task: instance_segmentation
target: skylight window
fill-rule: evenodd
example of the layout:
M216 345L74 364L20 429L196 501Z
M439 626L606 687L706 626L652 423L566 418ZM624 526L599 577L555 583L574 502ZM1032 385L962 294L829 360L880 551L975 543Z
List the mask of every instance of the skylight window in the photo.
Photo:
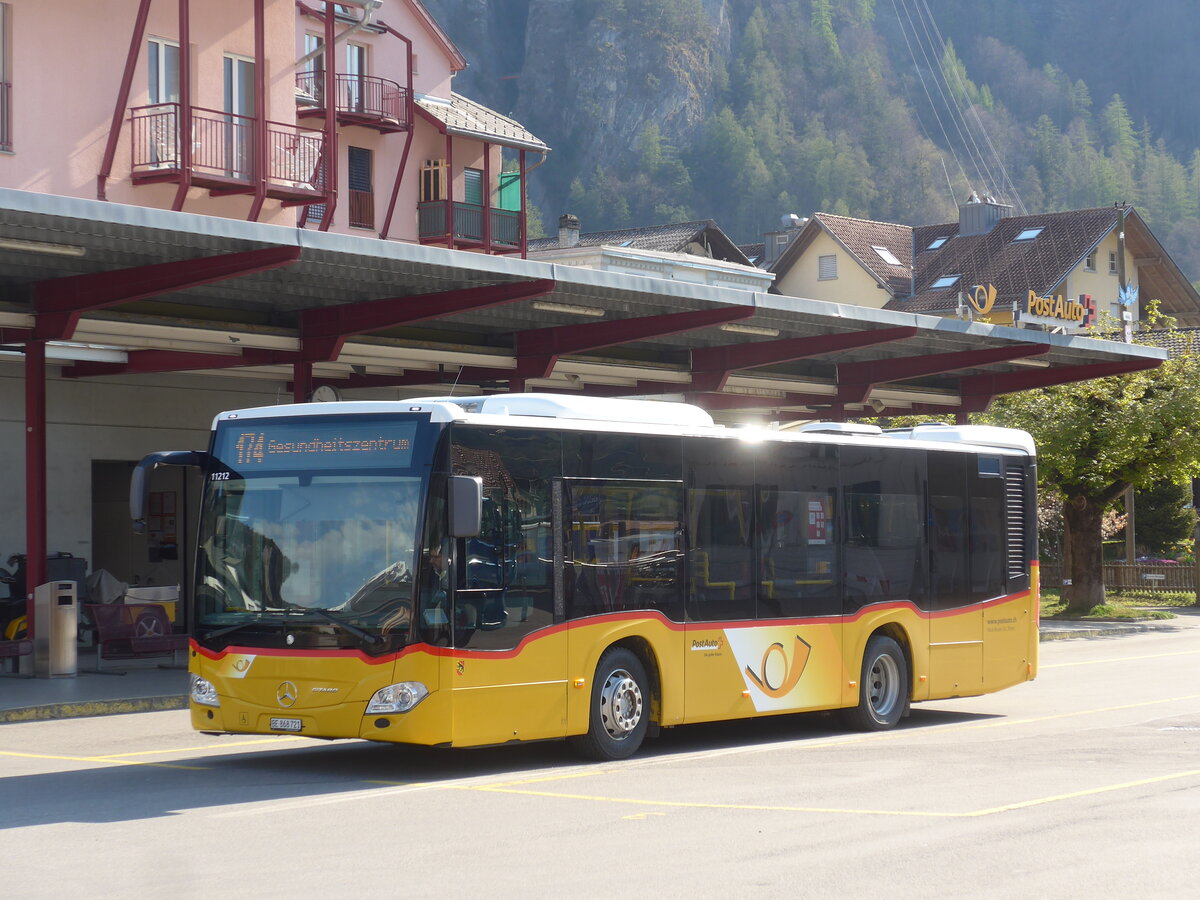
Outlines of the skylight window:
M901 263L896 257L888 248L881 246L873 246L872 248L883 261L891 265L899 266Z
M930 290L941 290L953 287L961 278L961 274L956 274L944 276L939 278L930 285Z
M934 239L926 248L926 250L935 250L940 248L947 242L948 238L944 236L941 236Z
M1014 238L1014 242L1027 241L1033 240L1040 235L1044 228L1042 227L1038 227L1034 228L1028 228L1023 230Z

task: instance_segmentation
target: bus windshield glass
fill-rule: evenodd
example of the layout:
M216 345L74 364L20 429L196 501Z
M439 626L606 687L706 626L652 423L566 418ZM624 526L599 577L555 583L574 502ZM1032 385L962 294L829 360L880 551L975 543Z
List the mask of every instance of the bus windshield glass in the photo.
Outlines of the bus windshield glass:
M433 440L423 440L430 426L415 421L374 417L328 416L321 418L220 422L214 443L200 527L196 593L197 638L215 650L228 645L327 649L348 648L381 653L406 641L412 614L415 547Z

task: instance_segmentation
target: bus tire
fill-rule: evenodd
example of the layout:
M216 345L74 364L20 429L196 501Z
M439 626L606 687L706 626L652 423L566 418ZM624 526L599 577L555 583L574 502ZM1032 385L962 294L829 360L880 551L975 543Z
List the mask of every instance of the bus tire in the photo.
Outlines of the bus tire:
M877 633L869 639L863 658L860 682L860 696L858 706L843 710L846 723L856 730L881 731L893 728L899 721L907 707L909 686L908 666L903 650L893 638Z
M648 730L650 709L649 681L642 661L630 650L615 646L604 653L597 667L591 691L588 733L571 738L572 747L581 755L602 761L630 758L640 747Z

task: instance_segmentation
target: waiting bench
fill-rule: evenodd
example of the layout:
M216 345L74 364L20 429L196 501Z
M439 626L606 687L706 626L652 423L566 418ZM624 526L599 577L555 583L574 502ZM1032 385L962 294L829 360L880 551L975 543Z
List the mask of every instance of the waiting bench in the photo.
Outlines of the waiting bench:
M96 628L96 669L101 672L104 661L120 659L136 659L175 655L178 651L187 648L188 636L173 634L168 616L161 605L150 603L114 603L110 604L90 604L86 607Z
M17 659L22 656L30 655L32 652L32 641L23 639L13 640L4 640L0 639L0 660L5 660L4 665L7 666L7 660L12 659L14 668L13 671L17 671Z

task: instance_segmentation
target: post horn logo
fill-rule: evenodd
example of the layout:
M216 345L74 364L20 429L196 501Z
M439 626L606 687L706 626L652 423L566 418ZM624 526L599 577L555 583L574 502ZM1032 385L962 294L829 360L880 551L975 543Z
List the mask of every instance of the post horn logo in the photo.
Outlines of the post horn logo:
M978 314L983 315L990 313L994 306L997 295L997 289L991 284L985 285L976 285L967 296L968 301Z
M745 671L748 676L763 693L774 699L782 698L795 688L804 670L812 648L797 635L796 642L792 658L789 663L783 643L775 642L769 645L764 652L759 672L754 672L748 665ZM777 653L782 659L783 669L781 678L773 678L772 675L778 675L777 666L770 666L771 657Z

